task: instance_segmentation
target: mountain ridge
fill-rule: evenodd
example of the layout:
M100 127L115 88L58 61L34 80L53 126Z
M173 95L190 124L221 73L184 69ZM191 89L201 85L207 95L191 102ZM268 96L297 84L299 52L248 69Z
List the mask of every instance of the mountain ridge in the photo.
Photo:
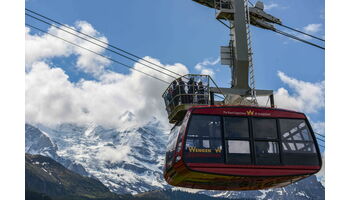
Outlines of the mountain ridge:
M37 155L25 154L25 184L26 190L32 193L44 194L48 196L53 199L123 199L115 194L110 192L108 188L99 181L95 179L87 177L82 176L76 173L69 170L59 163L48 157Z
M51 158L65 166L66 168L84 176L91 176L86 172L85 168L81 165L71 160L63 158L57 154L58 149L57 145L52 142L48 134L31 125L26 123L25 126L25 152L31 154L37 154L47 156Z

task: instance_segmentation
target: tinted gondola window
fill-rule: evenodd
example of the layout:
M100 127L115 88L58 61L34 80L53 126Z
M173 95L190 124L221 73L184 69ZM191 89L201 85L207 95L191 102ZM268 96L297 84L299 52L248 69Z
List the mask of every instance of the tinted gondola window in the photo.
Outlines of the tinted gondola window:
M280 119L281 137L285 163L291 165L318 165L319 163L317 153L310 129L306 123L304 119Z
M178 136L181 125L181 123L175 125L172 129L169 135L167 147L166 158L166 168L168 168L172 165L174 154L175 149Z
M250 154L250 148L249 141L232 140L228 140L227 143L228 149L228 153L231 154Z
M193 115L190 121L186 140L185 151L185 162L191 162L214 163L223 162L222 150L221 131L221 120L219 116L201 115Z
M226 162L229 164L251 164L251 156L249 136L249 127L248 118L238 117L223 117L224 125L224 131L226 150Z
M258 118L253 118L252 121L253 126L254 138L263 139L277 139L277 123L276 119L268 119L262 118L264 119Z
M247 139L247 141L243 140L225 140L226 142L226 160L227 164L251 164L251 160L250 143Z
M221 121L219 116L201 115L193 115L190 121L190 123L188 131L188 137L204 137L202 138L211 137L216 137L221 138Z
M255 142L256 162L257 164L266 165L280 164L279 151L279 149L278 142L266 141L257 141Z
M254 138L255 156L255 160L256 164L261 165L277 165L281 163L279 148L278 132L277 127L277 119L257 118L252 118L253 132Z
M249 137L248 118L234 117L224 117L224 129L225 137L236 138L249 138Z

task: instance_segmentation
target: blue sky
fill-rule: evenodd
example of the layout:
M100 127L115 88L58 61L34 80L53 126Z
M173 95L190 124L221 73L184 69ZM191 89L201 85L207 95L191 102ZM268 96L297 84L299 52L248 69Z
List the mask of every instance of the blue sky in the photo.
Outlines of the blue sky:
M171 63L180 62L189 67L194 66L205 58L211 58L216 59L219 55L219 46L228 44L228 29L214 19L214 11L190 0L167 1L163 0L144 1L140 0L116 1L84 1L80 0L70 1L63 0L58 1L30 0L26 2L26 7L70 25L79 20L84 20L90 23L101 33L108 38L111 44L115 44L140 56L150 56L161 59L163 63ZM324 51L289 39L271 32L252 27L254 54L254 59L257 71L257 81L259 86L272 88L276 86L277 77L275 75L277 70L281 70L293 77L314 82L324 80ZM322 24L321 30L314 35L324 36L324 1L313 0L275 1L264 1L267 6L274 4L268 12L279 18L287 25L301 29L310 24ZM272 82L264 81L266 77L272 78Z
M213 62L219 57L220 46L227 45L229 38L227 28L214 19L214 11L190 0L154 0L150 1L138 0L119 1L109 0L104 1L66 0L55 1L35 0L27 0L25 7L72 26L79 20L88 22L99 32L98 36L104 36L110 43L133 53L141 57L148 56L158 59L162 64L174 65L176 63L180 63L186 66L191 73L200 73L194 66L206 60ZM282 87L287 89L292 97L300 95L277 75L279 71L283 73L290 78L312 84L320 83L325 80L324 67L324 51L319 49L287 38L272 32L252 27L253 57L256 76L256 87L262 89L270 89L277 90ZM292 1L278 0L264 0L265 7L269 13L281 19L284 24L301 30L308 31L312 34L324 38L324 0L296 0ZM76 55L72 54L67 57L58 56L45 60L53 67L61 67L71 82L75 83L82 79L97 80L94 76L75 67ZM221 87L229 87L230 79L228 67L216 64L204 66L215 72L215 80ZM307 113L313 122L324 122L324 107L320 106L315 112ZM130 71L115 64L109 64L107 68L122 74L128 74ZM49 27L40 24L27 17L26 22L46 29ZM114 57L118 60L128 63L128 61ZM283 27L277 28L286 31ZM316 40L309 40L316 43Z

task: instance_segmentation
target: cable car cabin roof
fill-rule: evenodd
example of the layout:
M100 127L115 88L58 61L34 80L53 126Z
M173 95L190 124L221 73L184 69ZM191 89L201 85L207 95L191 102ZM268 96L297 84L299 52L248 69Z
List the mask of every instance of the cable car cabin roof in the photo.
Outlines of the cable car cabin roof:
M190 108L189 109L190 112L194 114L198 114L219 115L225 115L242 116L263 117L286 118L306 119L306 118L305 114L299 112L283 109L267 107L246 106L242 105L237 106L233 106L225 105L227 106L219 105L205 105L203 106L194 106Z
M282 109L264 107L204 105L189 108L183 120L176 123L171 131L167 148L164 171L165 180L170 184L176 186L200 189L219 190L257 190L285 186L316 173L321 169L322 163L320 153L312 127L303 113Z

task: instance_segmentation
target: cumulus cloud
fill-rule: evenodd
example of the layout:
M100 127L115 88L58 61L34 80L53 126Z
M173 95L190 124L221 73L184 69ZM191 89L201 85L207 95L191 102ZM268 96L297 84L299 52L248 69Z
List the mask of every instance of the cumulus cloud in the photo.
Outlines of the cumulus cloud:
M117 73L108 69L109 64L95 55L88 54L82 50L54 40L47 35L32 35L27 27L26 40L26 62L27 68L25 78L26 84L25 88L26 102L26 107L25 114L27 123L40 123L48 125L55 125L63 123L71 123L84 124L92 122L101 125L112 127L125 127L131 124L119 118L128 111L136 115L133 124L141 124L147 122L155 117L167 124L166 119L167 119L163 101L161 96L167 85L133 70L126 74ZM87 73L94 75L97 80L85 80L83 79L76 83L70 82L69 77L63 69L56 65L54 67L49 64L51 58L58 57L63 59L68 56L75 56L76 60L76 67L83 70ZM184 65L177 63L170 65L162 64L159 60L149 57L144 57L144 59L157 64L180 74L188 74L188 69ZM138 63L132 67L169 82L172 81L171 77L161 74ZM86 22L76 22L76 28L88 34L97 35L99 34L91 25ZM56 34L64 34L59 31L50 29L50 31ZM103 54L103 49L90 46L96 50ZM81 41L71 38L83 45L84 41ZM65 34L65 38L70 37Z
M68 75L60 68L53 68L43 62L33 63L32 69L26 75L26 119L28 122L49 124L72 123L85 123L94 122L101 125L112 126L124 126L125 124L120 120L120 116L126 112L129 111L135 114L137 122L143 123L155 116L159 119L166 119L164 108L164 103L161 98L162 93L167 86L161 82L134 71L126 75L119 74L115 72L107 72L101 77L99 81L92 81L82 80L77 83L73 83L68 80ZM164 67L182 74L188 73L187 69L184 65L178 64ZM149 70L145 70L139 63L133 67L146 71L163 79L169 79ZM157 62L157 60L149 58L144 58L152 62Z
M322 26L324 25L320 24L308 24L308 25L302 28L302 29L305 33L309 33L307 34L318 36L316 35L322 34L323 30L322 32ZM298 38L299 37L303 39L308 40L314 39L313 38L303 34L298 34ZM324 38L324 35L322 35L321 38Z
M272 9L275 8L279 7L280 6L276 3L269 3L271 4L264 5L264 10L268 10L267 11Z
M275 99L277 107L300 111L306 113L317 113L320 109L324 108L325 102L324 98L325 96L324 90L325 86L324 81L315 83L307 82L295 79L288 76L284 73L279 71L278 75L282 82L288 86L292 91L291 93L286 89L282 87L277 90L274 94Z
M105 161L109 161L113 163L126 160L130 151L130 147L128 146L122 146L117 148L109 146L105 146L101 148L100 148L98 153L97 156L98 157Z
M25 42L26 52L26 69L30 68L34 62L40 61L44 61L56 57L67 57L71 55L77 55L76 65L78 68L87 73L91 73L96 76L101 74L103 71L105 66L110 63L107 59L70 44L57 38L53 37L48 34L38 35L40 34L30 34L30 29L26 26L25 36L26 44ZM98 53L102 54L104 51L104 49L89 42L75 36L64 31L54 27L50 27L47 31L51 34L65 39L76 44L92 50ZM77 21L74 27L68 26L73 29L92 36L106 43L108 43L107 37L100 36L100 33L95 30L88 22L82 21ZM74 32L63 26L59 28L61 28L69 32ZM106 45L102 43L98 43L100 46L105 47ZM90 39L85 36L80 35L83 38Z
M215 73L213 69L208 67L209 66L213 66L219 63L220 59L220 57L213 61L208 60L210 59L205 59L205 60L201 62L196 64L195 67L195 68L200 74L204 74L209 75L212 77L216 74Z
M317 33L321 30L322 24L308 24L307 26L303 27L303 30L307 33L312 34Z
M31 35L30 33L30 29L26 26L25 33L25 46L26 50L25 53L25 57L26 67L30 67L33 62L40 60L51 58L57 56L68 56L72 51L72 47L68 45L62 41L54 38L48 35Z
M301 30L306 33L311 35L315 35L316 36L322 34L322 32L324 32L322 28L324 26L321 24L309 24L305 26L304 26ZM312 40L313 38L304 34L299 33L289 32L292 34L296 34L296 36L302 39L307 40ZM321 38L324 38L324 35L322 35Z

